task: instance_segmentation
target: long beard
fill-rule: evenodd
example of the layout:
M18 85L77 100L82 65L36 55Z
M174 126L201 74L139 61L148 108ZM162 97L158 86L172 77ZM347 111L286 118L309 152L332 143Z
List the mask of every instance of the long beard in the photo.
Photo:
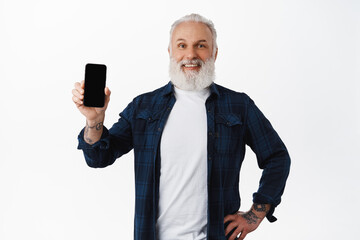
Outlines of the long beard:
M204 62L199 59L193 60L184 60L177 63L174 58L170 57L169 71L169 75L172 83L177 87L183 90L194 91L201 90L211 85L215 78L215 63L214 65L215 60L214 58L210 58ZM181 67L185 64L200 64L200 70L198 71L193 70L184 72Z

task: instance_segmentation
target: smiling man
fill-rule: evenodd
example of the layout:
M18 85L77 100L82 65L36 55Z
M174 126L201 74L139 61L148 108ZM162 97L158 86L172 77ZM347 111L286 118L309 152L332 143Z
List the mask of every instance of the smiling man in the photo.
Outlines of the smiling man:
M151 92L137 96L120 114L119 120L108 130L103 124L106 109L110 99L110 90L105 87L106 101L104 108L92 108L83 106L84 82L76 83L73 92L73 100L79 110L86 118L86 125L78 137L79 143L78 148L82 149L87 163L91 167L105 167L114 163L116 159L134 149L136 198L135 209L134 236L135 240L206 240L243 239L249 232L254 231L265 217L271 222L275 221L274 210L279 204L283 193L290 166L290 157L284 144L267 119L246 94L233 91L214 83L215 77L215 61L217 56L216 31L211 21L197 14L192 14L179 19L172 25L170 33L169 53L170 59L169 73L171 81L166 85ZM239 177L240 170L245 154L245 145L249 145L256 155L259 167L263 170L259 188L253 195L253 205L249 211L240 212Z

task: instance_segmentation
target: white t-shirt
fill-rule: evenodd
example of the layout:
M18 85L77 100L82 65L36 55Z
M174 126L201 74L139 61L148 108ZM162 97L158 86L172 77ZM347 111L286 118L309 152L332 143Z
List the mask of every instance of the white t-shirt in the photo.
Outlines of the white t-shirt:
M205 103L210 94L209 88L199 91L186 91L174 87L176 100L172 110L166 123L162 134L160 146L161 168L160 167L159 204L158 218L156 225L159 240L202 240L206 239L207 233L207 207L208 203L207 180L207 119Z

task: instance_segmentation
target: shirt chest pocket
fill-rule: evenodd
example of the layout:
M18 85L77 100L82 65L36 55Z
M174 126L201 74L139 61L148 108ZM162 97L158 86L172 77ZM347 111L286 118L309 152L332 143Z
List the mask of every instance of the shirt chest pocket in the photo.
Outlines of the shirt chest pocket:
M135 116L135 120L133 130L133 138L134 148L138 151L145 150L145 151L153 149L157 131L158 131L159 121L160 123L161 112L154 112L147 110L140 110Z
M158 125L158 123L160 119L161 112L152 112L148 110L141 110L136 114L135 118L134 133L137 134L147 134L151 132L155 132Z
M241 114L227 113L229 114L219 114L215 115L215 145L214 147L216 155L217 153L219 167L227 171L227 176L227 181L233 182L235 180L230 178L237 176L241 163L240 159L244 154L245 149L244 140L244 126ZM228 174L228 173L233 172L236 174Z
M221 138L229 139L236 138L240 138L243 132L243 122L240 114L229 113L227 114L217 114L215 115L216 131L216 137Z

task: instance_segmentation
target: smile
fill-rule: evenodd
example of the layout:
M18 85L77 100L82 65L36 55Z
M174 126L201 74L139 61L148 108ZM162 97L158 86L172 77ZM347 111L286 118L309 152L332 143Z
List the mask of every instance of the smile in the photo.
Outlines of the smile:
M197 67L200 65L194 64L186 64L183 66L191 68L192 67Z

